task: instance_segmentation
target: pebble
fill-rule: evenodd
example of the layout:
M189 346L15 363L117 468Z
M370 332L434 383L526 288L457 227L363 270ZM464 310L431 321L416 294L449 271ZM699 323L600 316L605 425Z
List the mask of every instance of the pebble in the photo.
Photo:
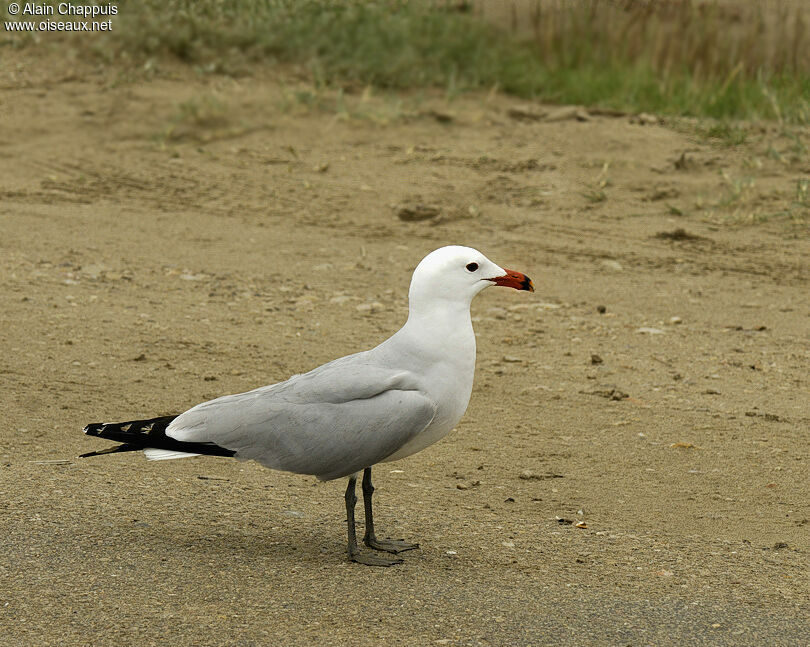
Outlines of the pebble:
M513 107L507 110L507 115L514 119L522 121L542 121L547 115L549 113L541 108L530 105L525 106Z
M590 121L591 118L589 114L584 108L576 106L566 106L551 111L545 118L545 121L550 122L573 120L585 122L586 121Z
M107 272L108 268L101 264L88 264L90 265L83 266L80 271L82 274L92 279L98 279L101 274Z
M659 118L654 115L647 113L639 113L634 119L630 119L632 123L636 123L640 125L657 125L659 122Z
M600 266L604 268L604 269L608 269L614 271L623 271L623 266L617 261L609 259L605 259L600 262Z
M397 217L404 222L415 222L433 219L437 217L441 214L441 210L438 206L421 204L417 204L398 207Z
M384 309L384 306L381 302L375 302L360 304L356 306L356 311L366 314L370 314Z
M636 333L653 335L664 334L665 331L661 329L650 327L641 327L635 330Z
M353 297L345 295L338 295L330 298L329 302L333 304L337 304L341 305L350 301L354 298Z

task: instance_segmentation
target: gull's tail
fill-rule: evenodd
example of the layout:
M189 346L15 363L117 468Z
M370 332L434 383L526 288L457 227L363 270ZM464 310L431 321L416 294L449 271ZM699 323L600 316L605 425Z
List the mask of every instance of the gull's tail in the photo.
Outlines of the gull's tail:
M123 443L109 448L80 455L81 458L111 453L143 450L149 459L158 460L187 457L199 455L234 456L235 452L212 443L181 442L166 435L166 428L177 416L173 415L149 419L114 423L90 423L84 429L85 434Z

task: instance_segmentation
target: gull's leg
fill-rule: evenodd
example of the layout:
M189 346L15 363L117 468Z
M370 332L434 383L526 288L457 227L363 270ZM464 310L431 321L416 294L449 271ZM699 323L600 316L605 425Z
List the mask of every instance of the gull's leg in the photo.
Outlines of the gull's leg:
M408 543L402 540L378 540L375 534L372 507L372 499L374 488L371 479L371 468L369 467L364 470L362 486L365 514L365 533L363 541L368 547L392 553L398 553L420 547L418 543Z
M391 559L382 557L371 553L365 553L360 551L357 545L355 526L355 517L354 512L357 499L355 494L356 482L356 475L352 475L349 480L345 495L348 531L348 556L350 561L375 566L392 566L403 562L403 560L398 558Z

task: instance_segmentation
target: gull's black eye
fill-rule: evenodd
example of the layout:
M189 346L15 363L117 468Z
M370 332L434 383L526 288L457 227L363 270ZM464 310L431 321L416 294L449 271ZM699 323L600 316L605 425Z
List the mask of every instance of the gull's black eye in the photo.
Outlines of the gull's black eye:
M474 272L478 270L479 266L477 263L473 262L466 265L466 269L470 272Z

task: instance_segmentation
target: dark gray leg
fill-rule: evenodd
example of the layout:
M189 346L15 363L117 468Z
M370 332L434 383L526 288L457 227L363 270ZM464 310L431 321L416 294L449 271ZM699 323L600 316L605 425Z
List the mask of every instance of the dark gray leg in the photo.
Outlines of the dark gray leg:
M348 531L348 557L350 561L375 566L392 566L403 562L403 560L398 558L390 559L370 553L361 552L357 546L354 511L357 500L355 493L356 483L356 476L352 475L349 480L345 495Z
M375 534L372 505L372 499L374 488L371 479L371 468L369 467L364 470L362 485L365 514L365 533L363 541L368 547L392 553L398 553L413 549L418 548L419 543L408 543L402 540L378 540Z

